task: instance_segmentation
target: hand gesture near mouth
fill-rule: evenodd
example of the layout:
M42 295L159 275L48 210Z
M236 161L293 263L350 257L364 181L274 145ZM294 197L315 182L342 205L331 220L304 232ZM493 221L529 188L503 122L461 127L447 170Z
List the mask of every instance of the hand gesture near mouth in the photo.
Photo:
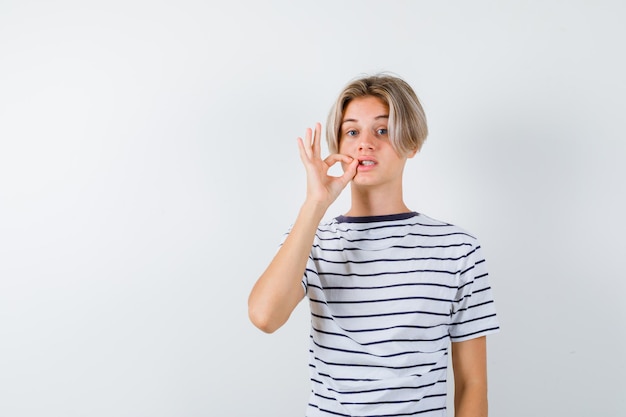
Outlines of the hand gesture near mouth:
M308 127L304 139L298 138L299 153L307 173L307 192L306 199L290 232L265 271L257 281L249 297L249 314L253 322L264 331L270 333L281 327L287 320L295 307L305 295L301 282L317 228L327 209L356 174L357 170L358 160L346 155L332 154L322 161L321 156L321 124L317 123L314 131ZM339 177L329 175L328 170L337 163L343 163L344 174Z
M305 167L307 178L307 200L312 202L325 204L326 208L332 204L357 172L358 160L346 155L338 154L332 154L322 161L321 156L321 124L317 123L313 132L311 128L306 129L306 134L304 140L299 137L298 142L300 157ZM328 174L329 169L338 162L343 163L344 170L344 174L338 177L333 176Z

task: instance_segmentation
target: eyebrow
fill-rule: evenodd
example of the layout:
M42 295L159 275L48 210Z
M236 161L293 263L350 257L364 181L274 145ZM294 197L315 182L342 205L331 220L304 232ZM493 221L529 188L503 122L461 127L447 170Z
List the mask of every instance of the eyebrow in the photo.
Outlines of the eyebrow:
M389 116L384 114L385 115L380 115L374 118L374 120L385 119L389 119ZM358 120L356 119L345 119L341 122L342 126L344 123L351 122L358 122Z

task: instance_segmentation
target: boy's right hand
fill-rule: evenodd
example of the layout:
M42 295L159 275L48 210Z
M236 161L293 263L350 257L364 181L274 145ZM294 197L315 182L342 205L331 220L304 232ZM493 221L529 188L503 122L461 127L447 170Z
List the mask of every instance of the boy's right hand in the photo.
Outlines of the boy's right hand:
M321 124L317 123L313 132L311 128L306 129L305 139L298 137L298 142L300 157L305 167L307 178L307 201L318 204L323 204L326 208L332 204L349 182L353 179L357 172L358 160L352 158L346 155L338 154L332 154L322 161L321 156ZM328 174L329 169L338 162L343 163L344 171L343 175L338 177L332 176Z

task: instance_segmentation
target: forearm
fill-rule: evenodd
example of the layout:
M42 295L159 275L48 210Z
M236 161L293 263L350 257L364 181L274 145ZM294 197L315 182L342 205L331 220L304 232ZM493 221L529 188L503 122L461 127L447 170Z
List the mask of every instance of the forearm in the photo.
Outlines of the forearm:
M270 333L281 327L287 320L296 306L304 295L301 283L317 228L327 209L326 205L307 201L302 206L289 235L267 268L259 278L251 291L248 302L249 317L254 324L263 331Z
M486 384L475 383L475 384L455 383L455 417L488 417L487 389Z
M478 338L452 344L452 361L454 373L455 396L454 400L455 408L455 417L488 417L487 385L486 338L483 336Z

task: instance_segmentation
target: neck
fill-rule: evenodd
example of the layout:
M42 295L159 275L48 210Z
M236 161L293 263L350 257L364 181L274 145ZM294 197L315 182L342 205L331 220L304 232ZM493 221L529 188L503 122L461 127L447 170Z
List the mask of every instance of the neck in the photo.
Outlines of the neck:
M389 187L382 187L378 189L364 188L351 185L351 197L352 201L350 210L344 215L356 217L389 215L392 214L406 213L411 211L404 202L401 187L394 189L389 189Z

